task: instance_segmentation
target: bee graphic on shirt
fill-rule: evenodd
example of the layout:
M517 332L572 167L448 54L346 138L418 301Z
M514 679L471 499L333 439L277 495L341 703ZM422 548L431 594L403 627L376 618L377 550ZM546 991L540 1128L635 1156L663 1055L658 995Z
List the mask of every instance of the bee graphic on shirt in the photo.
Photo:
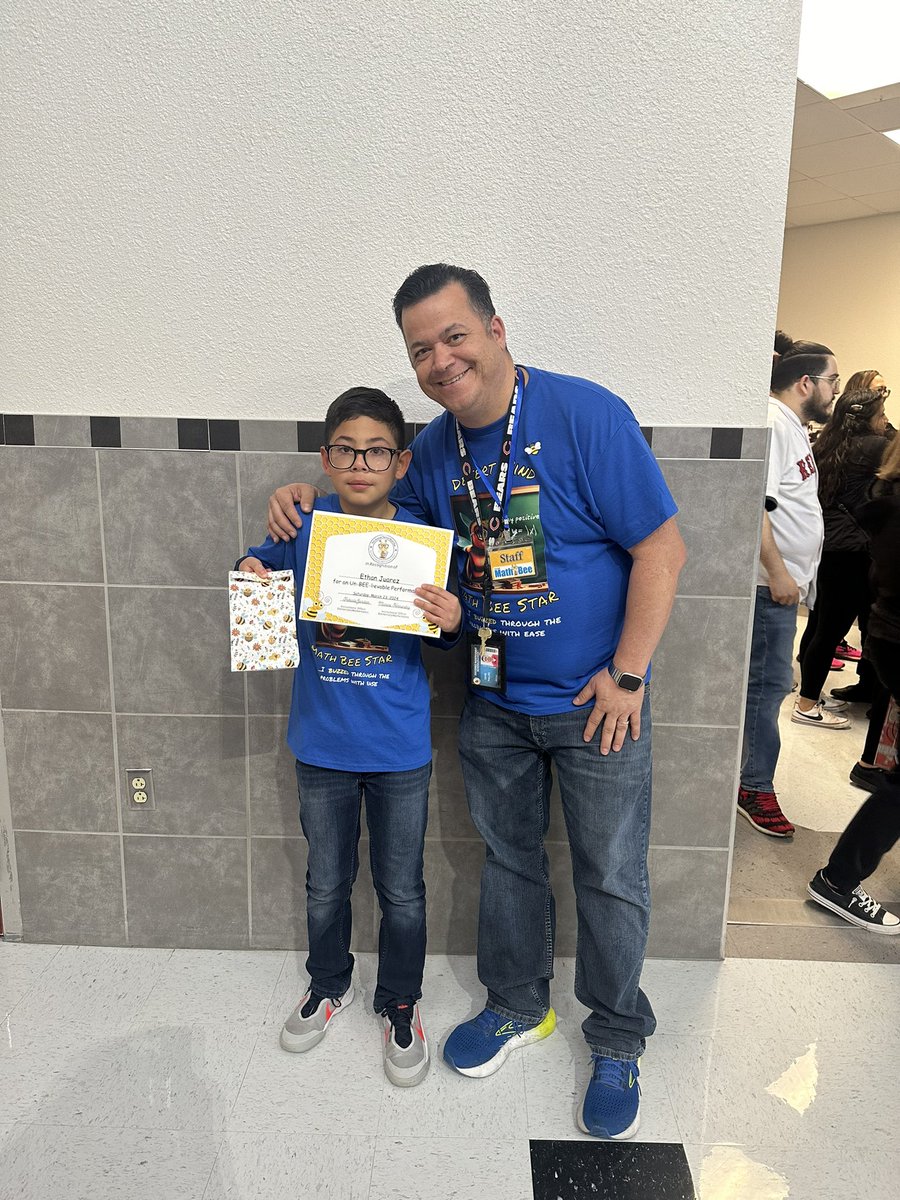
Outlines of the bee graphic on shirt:
M538 454L542 447L542 443L538 440L525 447L524 448L524 452L530 456L534 456Z

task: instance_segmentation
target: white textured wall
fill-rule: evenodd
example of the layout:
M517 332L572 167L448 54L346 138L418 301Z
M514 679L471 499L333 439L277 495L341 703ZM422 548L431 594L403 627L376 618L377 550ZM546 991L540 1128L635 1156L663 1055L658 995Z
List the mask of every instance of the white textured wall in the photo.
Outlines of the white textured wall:
M786 232L778 314L779 324L794 337L820 341L833 349L844 378L859 370L879 369L894 393L885 406L895 426L900 427L900 213L853 220L791 229Z
M775 312L792 114L800 0L629 0L581 5L516 1L504 4L304 0L7 0L0 15L9 221L1 360L5 411L286 418L320 415L337 390L366 381L391 389L411 416L430 417L431 405L417 394L389 311L389 297L408 269L441 257L479 268L488 277L520 359L598 378L630 398L642 421L672 424L762 424Z

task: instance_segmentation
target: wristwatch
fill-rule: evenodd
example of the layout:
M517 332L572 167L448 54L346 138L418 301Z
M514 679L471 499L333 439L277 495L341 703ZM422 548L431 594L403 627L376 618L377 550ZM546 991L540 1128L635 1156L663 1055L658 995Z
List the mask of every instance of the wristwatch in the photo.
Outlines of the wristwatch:
M642 676L621 671L612 662L608 668L608 672L611 677L618 687L630 692L637 692L644 684L644 680Z

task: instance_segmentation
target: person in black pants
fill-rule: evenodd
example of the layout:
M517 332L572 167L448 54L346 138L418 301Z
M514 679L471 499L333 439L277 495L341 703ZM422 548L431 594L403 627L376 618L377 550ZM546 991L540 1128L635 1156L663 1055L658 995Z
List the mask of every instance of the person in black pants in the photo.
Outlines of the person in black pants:
M825 867L819 870L806 888L812 899L850 922L882 934L900 934L900 916L884 908L863 890L861 882L874 872L882 858L900 838L900 763L885 773L879 785L861 807L839 839ZM856 510L858 520L869 533L875 595L864 652L885 688L896 700L900 695L900 437L890 445L868 501Z
M821 695L833 658L835 648L859 613L863 632L871 602L869 538L855 514L878 470L887 442L885 436L884 390L845 391L835 404L832 417L817 440L813 450L819 477L819 498L822 505L825 528L824 547L818 571L814 607L800 646L801 679L799 696L792 714L792 722L824 728L849 728L849 720L837 712L848 705L842 700L821 702Z

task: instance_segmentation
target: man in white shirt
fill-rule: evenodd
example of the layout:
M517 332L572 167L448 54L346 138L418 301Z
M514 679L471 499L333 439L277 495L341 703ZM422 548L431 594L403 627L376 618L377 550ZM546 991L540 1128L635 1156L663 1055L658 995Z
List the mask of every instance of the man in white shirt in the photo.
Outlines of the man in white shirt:
M813 602L815 577L822 548L824 528L817 490L818 476L806 426L809 421L826 422L841 384L831 349L813 342L795 342L780 331L776 336L768 419L772 432L756 594L746 707L738 810L757 830L772 837L791 838L795 830L779 806L773 783L780 747L778 720L780 705L793 687L792 661L798 604L802 601Z

